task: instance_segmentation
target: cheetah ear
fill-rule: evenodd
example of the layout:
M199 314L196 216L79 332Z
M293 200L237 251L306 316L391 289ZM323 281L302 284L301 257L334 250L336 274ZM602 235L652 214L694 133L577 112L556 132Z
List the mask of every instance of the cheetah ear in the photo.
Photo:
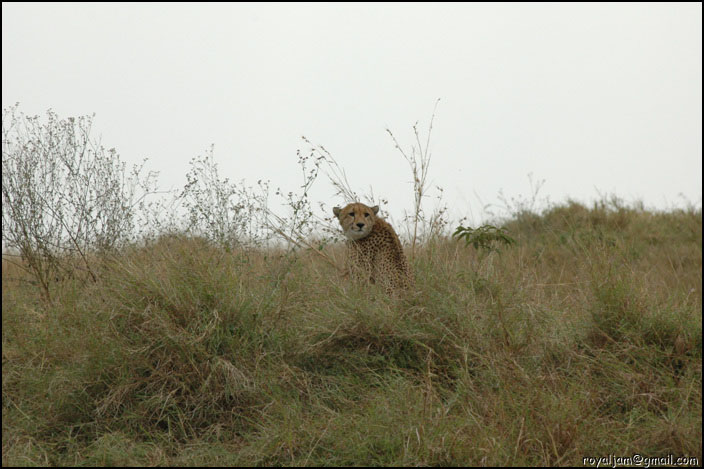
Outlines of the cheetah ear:
M335 216L339 216L340 212L341 212L341 208L339 207L333 207L333 212Z
M379 205L375 206L371 208L375 215L378 214L379 210L379 206L377 206Z

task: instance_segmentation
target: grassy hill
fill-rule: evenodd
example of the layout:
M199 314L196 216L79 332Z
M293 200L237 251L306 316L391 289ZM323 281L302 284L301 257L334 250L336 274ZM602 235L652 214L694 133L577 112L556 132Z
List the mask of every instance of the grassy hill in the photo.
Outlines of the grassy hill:
M80 273L54 281L52 303L43 302L40 292L16 265L3 261L2 284L3 465L584 465L588 458L640 455L647 457L702 457L702 209L659 212L600 204L588 207L570 201L539 214L523 213L503 225L518 243L487 254L452 238L437 238L420 247L411 261L417 280L416 294L395 300L373 286L353 285L310 251L249 250L228 253L200 239L172 236L124 251L100 264L98 282L82 281ZM341 246L325 248L341 264Z

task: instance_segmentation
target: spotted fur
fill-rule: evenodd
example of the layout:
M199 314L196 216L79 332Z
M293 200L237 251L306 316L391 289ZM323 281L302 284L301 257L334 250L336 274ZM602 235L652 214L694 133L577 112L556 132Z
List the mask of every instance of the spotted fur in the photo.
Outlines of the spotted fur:
M398 237L391 225L378 216L379 206L369 207L360 203L352 203L341 209L337 207L333 208L333 212L338 219L345 235L348 239L348 258L349 270L354 278L381 284L390 295L413 287L413 277Z

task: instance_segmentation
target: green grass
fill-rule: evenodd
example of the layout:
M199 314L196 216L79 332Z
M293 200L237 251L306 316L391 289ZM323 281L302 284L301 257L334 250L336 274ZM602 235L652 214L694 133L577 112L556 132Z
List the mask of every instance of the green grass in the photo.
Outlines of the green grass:
M149 246L130 249L102 265L98 283L68 279L52 285L53 302L48 305L20 270L4 261L2 303L3 329L3 465L582 465L585 457L641 455L702 457L702 221L700 209L654 213L642 209L598 204L590 208L571 201L540 214L522 213L504 225L517 244L486 254L450 238L435 239L420 248L412 262L418 291L405 299L388 298L379 288L349 284L329 265L307 253L286 254L275 250L226 253L196 238L165 237ZM341 258L340 247L327 247L328 254Z

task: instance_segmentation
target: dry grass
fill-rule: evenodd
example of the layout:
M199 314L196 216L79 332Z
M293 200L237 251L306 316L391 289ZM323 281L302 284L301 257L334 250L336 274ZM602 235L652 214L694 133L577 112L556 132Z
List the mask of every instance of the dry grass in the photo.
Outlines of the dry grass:
M450 239L436 238L417 248L414 264L418 293L410 298L391 300L379 289L349 284L323 259L310 253L245 250L229 254L197 238L166 237L148 246L127 250L100 267L98 283L68 277L53 285L54 301L47 305L20 269L3 261L3 465L583 465L584 458L629 455L702 457L701 367L702 221L700 210L653 213L641 209L567 203L540 215L525 213L505 224L518 245L487 256ZM327 247L327 254L339 260L339 247Z

